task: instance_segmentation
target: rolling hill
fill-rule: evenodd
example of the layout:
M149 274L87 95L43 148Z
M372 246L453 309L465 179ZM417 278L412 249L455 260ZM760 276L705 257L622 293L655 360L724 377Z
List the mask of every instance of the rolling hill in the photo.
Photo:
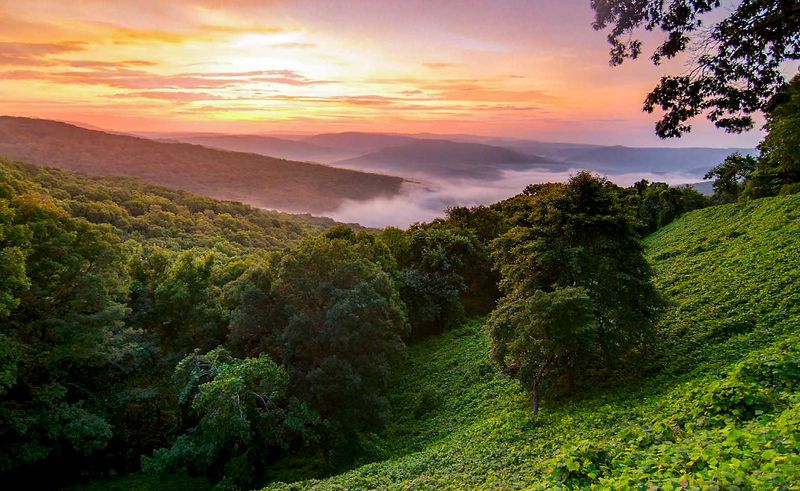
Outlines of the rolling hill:
M302 139L302 141L327 148L332 148L345 151L352 152L356 155L360 155L368 153L375 152L388 147L398 146L414 142L415 138L404 135L373 133L355 132L344 132L340 133L328 133L315 135Z
M403 182L402 178L340 169L321 165L277 159L253 154L225 151L184 143L168 143L86 129L54 121L2 116L0 120L0 155L12 159L90 174L138 177L149 182L221 199L239 201L258 207L287 211L321 213L335 209L346 200L365 200L396 195Z
M147 183L137 178L105 176L96 176L10 161L0 158L0 182L31 194L45 197L77 218L83 218L92 223L110 225L119 235L142 244L155 245L176 250L204 247L231 250L240 254L250 249L273 250L283 248L307 236L317 234L339 224L332 219L307 215L296 215L254 208L241 203L217 200ZM350 224L354 229L359 229L358 225Z
M220 135L189 135L171 137L176 141L232 151L250 153L291 160L326 163L334 161L354 157L359 153L343 149L325 147L308 142L291 140L273 137L256 135Z
M445 140L423 139L409 142L402 145L389 147L355 158L331 163L335 166L360 169L382 170L403 175L427 175L439 177L453 177L479 179L489 179L498 178L503 170L520 170L536 167L545 167L563 170L567 167L562 163L534 155L529 155L506 148L476 143L460 142Z
M800 482L800 291L800 195L760 199L744 205L724 205L691 212L646 239L647 253L656 273L656 283L671 303L660 319L660 337L648 361L651 370L636 370L629 380L602 383L583 398L558 401L551 395L538 419L531 419L527 393L489 364L489 345L478 321L412 347L407 364L393 382L394 422L382 436L366 443L372 454L352 470L324 479L295 480L301 476L284 473L268 490L352 490L577 489L796 489Z
M651 172L658 173L681 172L701 177L711 168L723 161L727 156L735 152L746 154L755 154L755 148L708 148L704 147L682 148L609 146L515 140L503 140L495 143L525 153L535 153L550 158L579 165L593 171L618 173L625 172Z
M565 152L563 156L564 160L577 163L590 164L598 167L598 170L621 171L625 172L647 170L655 172L685 171L701 178L711 168L720 163L729 155L735 152L747 154L755 154L755 149L731 148L638 148L619 146L614 146L585 150Z

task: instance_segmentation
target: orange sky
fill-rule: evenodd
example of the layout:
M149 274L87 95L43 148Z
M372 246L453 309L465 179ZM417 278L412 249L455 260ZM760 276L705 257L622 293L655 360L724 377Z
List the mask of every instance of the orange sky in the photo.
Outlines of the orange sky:
M592 31L589 0L535 1L359 1L141 0L137 1L61 0L0 0L0 114L20 115L80 122L115 130L166 131L208 131L236 133L362 131L462 133L638 145L664 144L651 135L654 116L641 113L641 101L664 70L682 70L680 63L656 69L643 60L612 69L608 67L605 34ZM750 146L759 140L758 132L732 137L701 122L690 137L672 145Z

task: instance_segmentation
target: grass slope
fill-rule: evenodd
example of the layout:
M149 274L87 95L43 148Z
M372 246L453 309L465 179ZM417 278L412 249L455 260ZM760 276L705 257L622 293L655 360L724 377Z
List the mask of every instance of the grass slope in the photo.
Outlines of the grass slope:
M800 195L759 200L745 205L720 206L692 212L646 239L647 249L657 275L656 282L671 302L660 323L661 338L652 356L653 373L615 388L593 390L582 399L559 404L547 400L538 420L530 420L528 396L488 364L488 344L478 322L411 348L409 362L397 377L393 398L396 417L384 436L372 442L377 460L328 479L274 484L266 489L278 490L369 489L540 489L553 487L615 489L798 489L800 479Z

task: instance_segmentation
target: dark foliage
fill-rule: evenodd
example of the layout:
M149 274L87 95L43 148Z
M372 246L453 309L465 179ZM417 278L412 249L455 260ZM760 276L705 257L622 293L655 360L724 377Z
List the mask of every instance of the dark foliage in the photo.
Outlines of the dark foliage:
M642 42L632 35L640 28L649 31L660 30L666 35L650 58L656 66L663 60L686 54L691 58L691 68L686 74L665 76L647 97L644 104L645 111L652 112L658 108L666 112L656 125L656 133L663 138L680 136L690 131L689 120L704 113L717 126L731 132L739 132L753 127L753 113L768 109L771 97L784 88L786 83L781 71L783 61L800 59L800 2L796 0L744 0L729 9L718 0L702 0L698 1L672 0L665 1L591 0L595 15L594 28L598 30L609 29L608 40L611 45L610 63L619 66L626 58L637 59L642 52ZM725 16L719 21L714 23L713 16Z
M640 224L637 228L643 236L668 224L686 212L706 207L712 203L710 199L689 186L681 186L675 187L659 182L650 183L646 180L641 180L626 190L628 203L634 208Z
M401 337L405 334L406 324L401 305L390 276L377 265L359 254L355 246L343 239L316 238L304 241L282 257L277 268L275 287L276 294L286 311L288 320L281 336L281 359L289 374L294 392L320 414L324 448L339 446L359 430L379 428L384 422L389 409L385 394L391 364L403 358L404 346Z
M706 179L714 179L713 190L714 188L714 199L720 203L729 203L736 202L744 189L746 180L748 179L756 168L758 162L756 157L743 155L736 153L724 159L724 161L712 169L703 177Z
M606 180L582 173L572 178L569 183L532 186L505 207L516 211L511 229L493 242L492 253L501 275L500 287L504 295L486 324L493 344L493 359L504 370L532 389L534 400L534 415L538 409L538 391L540 382L549 376L562 375L565 389L570 392L577 379L591 367L620 365L627 355L645 347L652 336L653 323L660 300L651 282L651 273L629 209L621 199L621 190Z

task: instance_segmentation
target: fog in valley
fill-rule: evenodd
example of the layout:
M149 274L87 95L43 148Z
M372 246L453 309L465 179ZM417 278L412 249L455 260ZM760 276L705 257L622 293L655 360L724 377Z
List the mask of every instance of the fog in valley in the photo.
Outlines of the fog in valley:
M463 178L440 178L416 175L407 177L410 182L404 183L400 193L390 198L383 197L365 201L348 200L333 212L326 214L337 221L350 223L354 222L369 227L383 228L387 226L406 227L412 223L428 221L434 218L443 216L449 206L470 206L493 203L520 193L529 183L562 182L583 169L576 167L562 171L556 171L548 169L504 170L499 178L491 180L482 180ZM646 179L652 182L665 182L672 185L701 182L699 176L688 173L653 173L641 172L619 173L603 173L595 172L622 186L628 186L642 179Z

